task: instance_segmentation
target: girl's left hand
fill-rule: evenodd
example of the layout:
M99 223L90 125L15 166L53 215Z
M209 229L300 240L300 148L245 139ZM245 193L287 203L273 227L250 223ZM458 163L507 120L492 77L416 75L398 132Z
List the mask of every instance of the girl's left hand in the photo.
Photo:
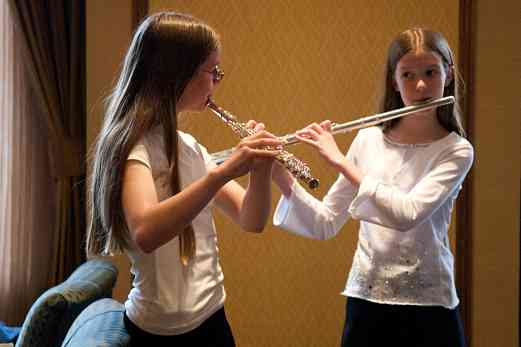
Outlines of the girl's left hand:
M319 124L313 123L307 126L307 127L296 132L297 139L309 145L318 150L319 154L332 166L339 166L345 157L343 153L339 149L337 144L331 132L331 121L327 120Z
M251 171L255 171L262 172L262 171L271 172L273 164L273 158L256 158L255 161L254 166ZM246 127L254 131L254 133L257 133L263 130L265 130L265 126L264 123L258 122L254 120L250 120L246 123ZM256 137L255 135L251 135L252 138Z

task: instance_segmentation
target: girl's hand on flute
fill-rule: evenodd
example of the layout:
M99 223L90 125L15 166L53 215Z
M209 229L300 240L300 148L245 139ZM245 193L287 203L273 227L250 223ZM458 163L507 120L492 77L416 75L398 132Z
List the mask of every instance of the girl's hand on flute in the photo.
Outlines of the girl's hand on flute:
M264 160L267 167L269 164L269 169L271 172L273 180L279 188L283 194L289 196L291 193L291 187L295 179L284 166L280 162L271 160L268 163L266 159L258 159L260 160ZM246 123L247 127L257 132L258 131L264 130L265 127L263 123L258 123L253 120L251 120ZM282 149L281 145L278 149Z
M321 156L331 165L336 168L338 167L345 158L344 154L340 151L331 131L331 122L327 119L319 124L313 123L302 129L296 132L296 138L316 149Z
M252 171L259 172L271 173L274 161L273 158L267 158L261 157L256 159L253 168L252 166ZM264 132L268 138L274 138L278 139L276 136L266 131L265 132L265 127L264 123L253 120L250 120L246 123L246 127L253 130L255 134L251 136L253 139L255 135ZM274 149L279 153L282 148L280 143L270 149ZM265 135L259 134L263 136Z
M363 173L351 162L347 158L340 150L333 136L331 129L331 122L327 120L319 124L313 123L296 133L297 139L317 149L320 155L337 171L346 177L354 186L358 187L363 179Z
M231 156L222 164L218 167L231 179L245 175L250 171L260 172L265 170L270 172L275 158L280 152L281 140L272 134L264 130L264 124L255 122L249 124L257 132L241 140L234 150Z

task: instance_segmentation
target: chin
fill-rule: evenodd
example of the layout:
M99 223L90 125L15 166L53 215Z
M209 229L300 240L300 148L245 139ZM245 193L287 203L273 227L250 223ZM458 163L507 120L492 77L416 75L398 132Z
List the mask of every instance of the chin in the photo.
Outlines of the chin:
M186 111L191 112L198 113L203 112L206 108L207 107L206 104L202 104L204 105L195 105L187 109Z

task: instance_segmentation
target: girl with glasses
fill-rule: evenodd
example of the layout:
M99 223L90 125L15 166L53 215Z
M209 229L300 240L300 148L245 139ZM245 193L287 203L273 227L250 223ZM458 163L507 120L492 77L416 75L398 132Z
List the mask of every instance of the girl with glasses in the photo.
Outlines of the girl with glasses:
M206 149L188 134L177 130L177 114L186 111L203 111L223 75L220 69L220 45L218 36L212 28L191 16L168 12L149 16L138 28L126 55L118 81L108 101L104 123L96 145L90 190L91 218L87 241L88 256L124 252L130 257L133 286L126 302L125 324L134 346L154 345L207 346L234 346L234 340L224 312L225 291L223 285L223 275L219 262L216 232L211 210L216 207L247 231L262 232L269 215L271 198L270 193L272 162L278 151L261 149L280 145L280 141L263 130L262 123L255 126L256 134L242 140L231 157L218 167L213 164ZM248 189L243 188L233 179L250 173Z

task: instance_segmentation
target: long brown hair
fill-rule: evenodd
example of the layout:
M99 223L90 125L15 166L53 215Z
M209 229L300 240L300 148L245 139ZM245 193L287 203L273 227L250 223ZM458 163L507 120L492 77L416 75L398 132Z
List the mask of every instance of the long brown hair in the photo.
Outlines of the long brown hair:
M161 126L163 133L166 153L171 169L171 186L173 194L180 192L178 167L177 130L177 103L188 83L195 74L198 68L212 52L219 49L219 39L213 29L199 20L188 15L170 12L162 12L146 18L136 31L124 60L119 78L111 94L108 98L104 122L96 143L89 192L89 200L91 216L87 234L86 249L88 256L103 254L115 254L129 248L130 237L122 208L122 181L126 160L131 150L142 137L154 126ZM192 235L192 252L195 248L193 238L193 229L189 226L181 235Z
M457 71L454 61L454 56L447 41L441 33L427 29L417 28L413 28L400 33L391 43L388 50L385 72L385 81L384 94L380 104L379 111L384 112L404 107L400 92L396 91L393 83L395 71L398 63L401 58L410 51L422 50L428 52L435 52L441 57L443 66L447 74L452 67L453 77L445 86L443 96L454 96L456 100L454 104L436 108L438 122L447 130L456 132L461 136L465 136L465 132L462 125L461 118L461 113L459 103L460 88L463 84L461 77ZM385 131L395 126L401 120L398 118L383 123L382 126Z

